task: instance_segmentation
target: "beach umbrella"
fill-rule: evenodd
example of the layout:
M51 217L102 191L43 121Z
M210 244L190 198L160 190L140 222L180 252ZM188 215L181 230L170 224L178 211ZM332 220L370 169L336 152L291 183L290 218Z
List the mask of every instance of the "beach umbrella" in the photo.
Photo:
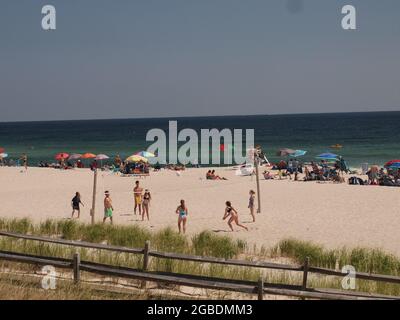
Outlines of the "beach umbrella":
M389 161L384 165L385 167L396 168L400 168L400 160L392 160L390 161Z
M76 160L81 158L83 156L80 154L72 154L71 156L70 154L69 160Z
M93 159L100 160L104 160L109 159L109 156L108 156L104 154L99 154Z
M295 150L287 148L285 148L278 150L278 151L276 155L279 156L287 156L295 153Z
M294 150L296 151L292 154L289 155L292 157L298 157L303 156L308 152L304 150Z
M92 159L96 157L96 155L92 153L86 153L82 155L81 158L84 159Z
M129 162L140 162L140 161L144 162L148 162L147 158L137 155L133 155L129 157L124 161Z
M154 157L156 156L153 153L145 151L141 151L135 154L136 155L147 158Z
M326 160L336 160L338 156L338 155L332 153L326 152L328 153L323 153L317 156L316 158Z
M100 164L102 168L102 161L105 160L109 159L109 156L108 156L104 154L99 154L93 159L98 160L100 160Z
M56 160L61 160L66 159L70 156L69 155L68 153L58 153L55 157Z
M0 153L4 153L5 149L1 147L0 148Z

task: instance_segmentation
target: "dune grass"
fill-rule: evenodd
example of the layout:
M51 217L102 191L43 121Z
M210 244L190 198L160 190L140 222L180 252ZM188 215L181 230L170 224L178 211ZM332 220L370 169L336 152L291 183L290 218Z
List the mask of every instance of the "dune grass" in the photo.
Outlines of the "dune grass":
M352 265L358 271L392 275L400 275L400 259L381 250L360 248L349 249L345 248L331 250L312 243L293 239L287 239L280 241L278 245L268 250L264 248L250 250L247 244L240 240L234 240L226 236L220 236L208 231L202 232L191 237L182 235L167 227L155 233L136 225L126 226L103 224L90 225L77 222L73 220L47 220L37 224L32 223L29 219L0 219L0 230L20 233L63 238L71 240L79 240L135 248L143 248L146 240L151 240L151 250L235 259L251 259L258 260L288 258L295 263L302 264L306 257L310 257L310 265L334 269L341 268L345 265ZM149 271L160 271L234 279L256 281L263 275L266 281L272 283L301 284L301 273L265 270L254 268L238 267L165 259L151 258L149 267ZM138 255L60 245L27 240L20 240L12 238L0 237L0 250L6 250L46 256L62 257L70 259L75 252L79 252L82 260L129 267L139 269L143 266L142 255ZM371 281L357 280L357 290L366 292L393 295L400 295L400 285L383 283ZM312 287L341 289L341 278L315 275L310 275L308 285Z

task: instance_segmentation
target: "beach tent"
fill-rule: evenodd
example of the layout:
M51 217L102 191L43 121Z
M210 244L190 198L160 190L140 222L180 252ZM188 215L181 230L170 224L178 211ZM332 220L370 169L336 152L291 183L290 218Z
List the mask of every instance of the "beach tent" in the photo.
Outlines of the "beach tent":
M133 155L129 157L124 161L129 162L148 162L148 159L144 157L137 155Z
M316 158L326 160L337 160L338 156L338 155L332 153L326 152L328 153L323 153L317 156Z
M58 153L55 157L56 161L57 159L58 161L67 159L69 156L69 154L67 153Z

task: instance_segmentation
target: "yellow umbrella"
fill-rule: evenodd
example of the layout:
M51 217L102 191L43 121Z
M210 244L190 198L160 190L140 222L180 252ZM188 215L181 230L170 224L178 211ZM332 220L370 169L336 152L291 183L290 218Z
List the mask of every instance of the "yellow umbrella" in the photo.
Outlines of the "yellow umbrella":
M124 161L131 162L146 162L147 164L148 160L148 159L144 157L137 155L133 155L129 157Z

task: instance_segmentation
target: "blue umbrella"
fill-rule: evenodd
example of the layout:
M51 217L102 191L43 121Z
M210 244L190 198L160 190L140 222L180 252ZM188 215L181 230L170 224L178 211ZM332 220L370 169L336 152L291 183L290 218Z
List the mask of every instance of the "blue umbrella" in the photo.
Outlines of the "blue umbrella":
M293 157L298 157L303 156L308 152L304 150L294 150L296 151L292 154L289 155Z
M329 160L336 160L338 156L338 155L332 153L326 152L328 153L323 153L317 156L316 158L320 159Z

